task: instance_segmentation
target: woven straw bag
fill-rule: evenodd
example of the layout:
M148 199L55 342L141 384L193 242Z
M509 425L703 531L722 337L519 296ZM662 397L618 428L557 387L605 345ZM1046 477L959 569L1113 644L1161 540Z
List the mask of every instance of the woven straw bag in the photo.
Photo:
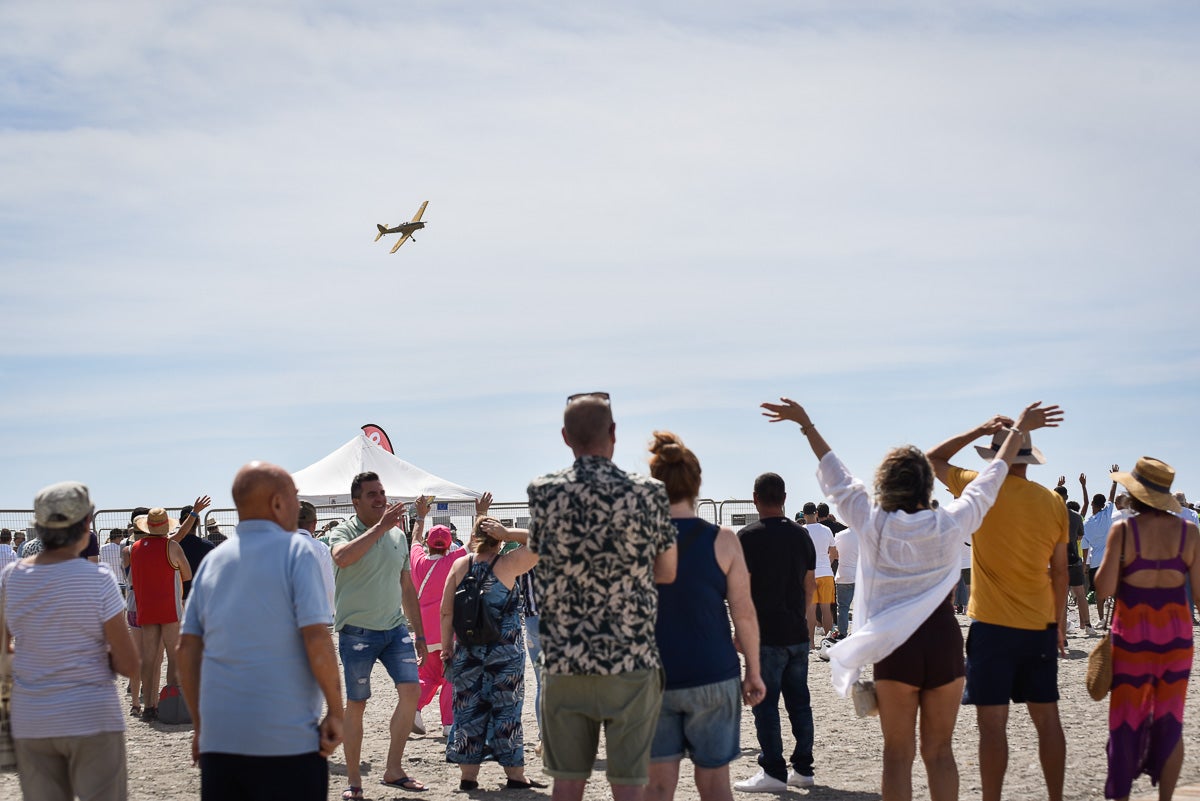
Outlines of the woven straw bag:
M1106 632L1089 655L1086 679L1086 685L1090 696L1097 701L1103 700L1111 689L1113 673L1112 668L1112 643L1110 634Z

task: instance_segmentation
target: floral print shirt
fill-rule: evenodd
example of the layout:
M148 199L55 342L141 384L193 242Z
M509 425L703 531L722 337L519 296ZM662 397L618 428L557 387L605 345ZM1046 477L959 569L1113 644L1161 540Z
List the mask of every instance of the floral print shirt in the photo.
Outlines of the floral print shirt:
M656 557L675 545L676 530L671 521L666 490L659 480L622 471L608 458L583 455L571 467L534 480L528 487L530 518L529 546L539 555L538 573L541 603L539 628L546 669L550 674L609 675L662 667L654 635L658 600L653 570Z

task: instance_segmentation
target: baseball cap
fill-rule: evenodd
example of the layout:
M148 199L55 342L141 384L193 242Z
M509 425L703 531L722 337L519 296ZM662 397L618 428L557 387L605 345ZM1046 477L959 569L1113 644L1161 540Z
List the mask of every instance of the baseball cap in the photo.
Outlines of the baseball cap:
M66 528L79 522L92 512L94 508L90 500L87 487L81 483L68 481L51 485L41 490L34 498L35 524L44 528L57 529Z
M436 525L429 530L427 538L428 547L440 549L447 548L452 544L452 534L450 529L444 525Z

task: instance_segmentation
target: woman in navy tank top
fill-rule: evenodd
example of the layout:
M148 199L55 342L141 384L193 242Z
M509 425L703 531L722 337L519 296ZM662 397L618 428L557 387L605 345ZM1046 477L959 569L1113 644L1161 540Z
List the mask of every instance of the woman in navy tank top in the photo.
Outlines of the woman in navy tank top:
M694 763L696 787L702 801L732 798L728 766L740 753L740 704L755 705L766 695L758 664L759 647L757 618L750 594L749 573L735 532L698 518L695 513L701 474L699 461L673 433L659 431L651 444L650 474L666 485L673 522L677 528L678 568L675 583L660 586L656 637L665 673L665 688L660 715L652 746L647 801L665 801L673 797L678 780L681 759L686 753ZM737 641L747 660L744 679L730 630L731 615Z

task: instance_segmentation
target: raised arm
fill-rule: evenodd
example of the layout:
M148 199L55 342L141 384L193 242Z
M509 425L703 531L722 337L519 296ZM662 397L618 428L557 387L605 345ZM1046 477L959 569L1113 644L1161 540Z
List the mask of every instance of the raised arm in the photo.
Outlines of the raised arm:
M413 527L412 536L412 545L424 545L424 529L426 518L431 507L432 497L418 496L414 502L417 513L416 521Z
M762 414L772 423L789 420L797 423L819 462L831 449L822 436L815 428L808 414L800 404L788 398L780 397L780 404L764 403L760 406L765 410Z
M1115 502L1115 498L1118 484L1114 478L1110 487L1110 491L1108 497L1108 502L1111 503ZM1111 466L1111 472L1115 473L1119 471L1119 467L1116 463Z
M525 529L507 528L493 518L488 517L481 521L480 528L487 535L502 542L515 542L523 546L504 553L503 559L496 561L495 573L502 579L507 578L506 585L512 585L518 576L529 571L537 564L539 557L527 547L529 532Z
M950 466L950 460L961 450L975 440L986 435L993 435L998 431L1013 424L1013 419L1003 415L996 415L977 426L967 431L946 440L926 452L939 481L946 483Z
M211 498L206 495L197 498L194 502L191 510L185 520L181 520L179 528L172 534L170 538L177 542L185 537L192 529L196 521L200 519L200 515L207 507L211 505Z
M485 491L481 497L475 501L476 517L476 521L481 519L487 517L491 505L493 501L493 494Z

